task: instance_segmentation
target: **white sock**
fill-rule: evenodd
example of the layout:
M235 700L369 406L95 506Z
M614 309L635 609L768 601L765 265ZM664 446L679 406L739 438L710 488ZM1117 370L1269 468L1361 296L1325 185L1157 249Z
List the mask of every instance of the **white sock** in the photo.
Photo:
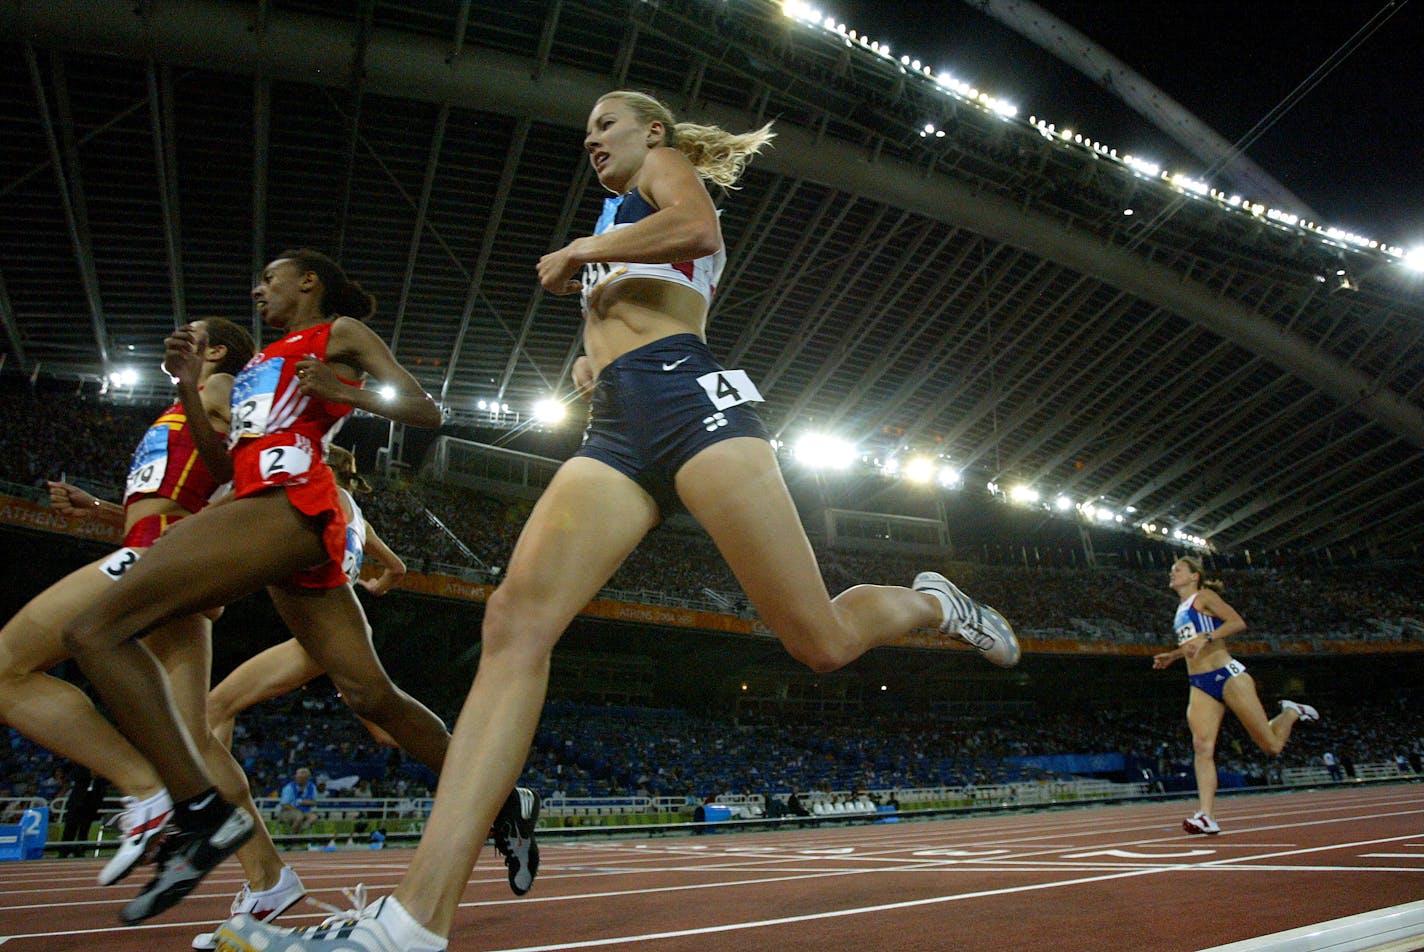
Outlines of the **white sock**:
M161 788L158 792L144 799L134 799L134 805L157 812L172 810L173 802L166 788Z
M392 896L383 898L381 908L375 917L387 932L397 947L408 952L445 952L448 944L447 939L431 932L418 923L396 898Z
M272 886L262 890L251 889L250 883L249 888L250 894L254 896L265 896L288 887L291 879L295 877L295 873L290 866L284 865L279 875L277 882Z

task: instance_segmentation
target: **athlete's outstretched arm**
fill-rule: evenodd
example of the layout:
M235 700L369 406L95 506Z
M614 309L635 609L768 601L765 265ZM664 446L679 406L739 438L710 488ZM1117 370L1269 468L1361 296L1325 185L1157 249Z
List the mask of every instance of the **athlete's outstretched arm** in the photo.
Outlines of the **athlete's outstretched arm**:
M328 349L328 360L350 365L370 376L376 382L395 391L388 397L381 394L380 388L353 386L342 381L327 364L314 360L304 360L297 363L299 385L302 392L335 402L344 403L403 424L429 428L439 427L442 419L440 410L411 374L396 361L385 342L363 323L352 318L338 317L333 323Z
M573 278L585 263L605 261L663 263L691 260L716 252L723 244L715 206L690 161L674 148L652 149L644 163L638 188L658 210L642 220L596 235L577 238L564 247L541 257L537 267L540 284L552 294L569 294L581 290L581 283Z
M368 523L366 527L366 543L363 552L380 563L383 570L375 578L361 579L357 583L374 595L380 596L397 586L407 572L407 567L401 558L382 540Z
M202 373L206 360L212 357L207 333L199 324L191 323L174 331L165 341L164 369L177 378L178 394L197 453L213 478L220 484L232 479L233 469L225 439L230 423L230 396L234 378L229 374L213 373L206 381L202 381Z
M100 499L78 487L62 481L47 481L51 508L61 515L77 519L94 519L122 530L125 523L125 511L122 505Z

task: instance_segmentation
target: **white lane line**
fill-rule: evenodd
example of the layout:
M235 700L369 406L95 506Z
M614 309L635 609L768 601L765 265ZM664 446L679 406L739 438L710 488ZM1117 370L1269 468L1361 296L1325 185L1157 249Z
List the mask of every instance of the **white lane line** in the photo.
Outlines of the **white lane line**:
M1039 883L914 900L765 920L752 920L684 930L612 937L536 946L510 947L495 952L551 952L719 933L907 909L970 899L1030 892L1162 873L1237 868L1252 861L1405 840L1417 837L1416 833L1404 836L1288 851L1256 857L1244 857L1194 863L1164 865L1046 883Z
M1162 869L1131 871L1044 884L1036 884L945 896L766 920L748 921L691 929L535 946L512 947L492 952L555 952L559 950L586 948L726 932L905 909L970 899L1012 894L1154 874Z

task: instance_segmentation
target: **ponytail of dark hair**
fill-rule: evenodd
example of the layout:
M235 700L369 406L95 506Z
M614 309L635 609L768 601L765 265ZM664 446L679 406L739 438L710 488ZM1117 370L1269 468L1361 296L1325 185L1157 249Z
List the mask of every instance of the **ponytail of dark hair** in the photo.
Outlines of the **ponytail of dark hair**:
M352 317L364 321L374 315L376 303L374 296L367 292L357 283L349 279L342 268L333 259L310 248L284 250L277 258L292 261L302 272L314 272L321 281L324 289L320 306L323 316L338 315Z
M205 326L209 346L221 345L226 347L226 353L216 372L236 376L252 358L256 349L254 342L250 334L242 327L231 321L217 317L204 317L199 319Z

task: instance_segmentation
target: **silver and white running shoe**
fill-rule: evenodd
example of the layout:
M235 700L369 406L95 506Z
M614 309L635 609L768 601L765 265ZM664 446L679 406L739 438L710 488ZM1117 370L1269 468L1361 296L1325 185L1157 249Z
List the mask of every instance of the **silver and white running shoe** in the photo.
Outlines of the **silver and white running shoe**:
M318 926L302 929L281 929L260 922L248 915L239 915L220 926L216 934L218 952L443 952L447 947L442 939L440 945L421 945L398 944L381 922L381 912L391 897L384 897L364 906L364 888L358 886L354 894L358 909L334 915Z
M969 597L939 573L923 572L916 576L912 586L914 591L931 594L941 603L944 618L939 630L960 639L975 648L993 664L1007 668L1017 664L1021 656L1020 645L1010 624L998 611Z
M305 886L291 866L283 866L277 885L265 890L252 891L246 883L231 904L231 915L247 914L260 922L269 922L306 896ZM191 942L194 950L217 950L216 933L201 933Z

